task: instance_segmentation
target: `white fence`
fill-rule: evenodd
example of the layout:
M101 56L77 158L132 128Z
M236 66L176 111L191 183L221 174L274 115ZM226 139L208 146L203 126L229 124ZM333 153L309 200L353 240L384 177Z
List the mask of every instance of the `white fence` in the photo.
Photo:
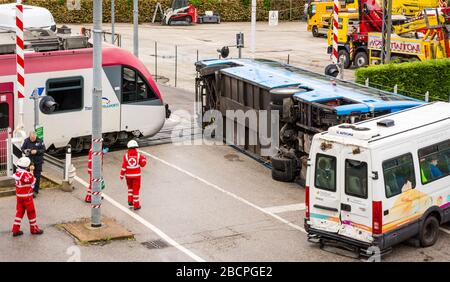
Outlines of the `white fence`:
M6 178L10 177L13 173L13 160L12 155L13 149L12 151L11 133L11 129L9 128L3 128L5 129L0 129L0 180L4 178Z

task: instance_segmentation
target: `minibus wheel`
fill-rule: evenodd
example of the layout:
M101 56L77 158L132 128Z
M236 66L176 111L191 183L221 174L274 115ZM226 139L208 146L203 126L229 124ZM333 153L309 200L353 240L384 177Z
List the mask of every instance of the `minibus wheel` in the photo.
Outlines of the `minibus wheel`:
M429 215L425 220L422 225L419 236L419 239L422 247L427 247L431 246L435 244L438 238L439 234L439 220L433 215Z

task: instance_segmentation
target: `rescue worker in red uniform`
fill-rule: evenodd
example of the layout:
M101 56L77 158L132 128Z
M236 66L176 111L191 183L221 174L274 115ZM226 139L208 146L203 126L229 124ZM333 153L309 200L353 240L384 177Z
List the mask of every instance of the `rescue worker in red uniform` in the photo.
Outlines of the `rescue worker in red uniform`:
M89 151L88 158L88 169L89 181L89 185L87 194L85 198L85 202L87 203L91 203L92 193L92 146Z
M92 197L92 157L93 153L92 146L89 151L88 158L88 167L89 181L89 185L87 194L85 198L85 202L87 203L91 203ZM102 163L104 154L109 150L107 149L103 149L102 152L101 157L102 155ZM104 183L101 184L104 185Z
M139 194L141 182L141 167L145 167L147 160L144 156L137 151L138 145L135 140L132 140L127 143L128 151L123 158L122 168L120 174L120 178L122 181L125 176L126 180L128 189L128 205L135 210L141 209L139 198Z
M16 211L16 215L12 229L13 237L19 236L24 234L20 229L22 220L26 211L30 226L30 230L31 234L38 235L43 234L43 230L39 228L36 222L36 212L34 204L33 195L34 194L33 187L35 183L36 179L33 174L33 170L34 168L30 166L31 160L27 157L23 157L18 160L17 165L17 169L14 177L16 185L16 196L17 200ZM28 168L29 166L31 171L27 171Z

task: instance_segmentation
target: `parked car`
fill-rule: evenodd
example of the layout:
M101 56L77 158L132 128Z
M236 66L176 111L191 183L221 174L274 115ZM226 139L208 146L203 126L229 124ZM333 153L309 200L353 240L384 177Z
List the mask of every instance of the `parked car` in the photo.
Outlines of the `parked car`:
M27 5L23 5L24 11L24 28L28 29L33 28L38 28L49 29L56 32L56 24L52 15L49 10L45 9L45 8ZM4 4L0 5L0 28L10 30L16 28L16 22L15 18L16 14L16 6L15 2L10 4Z

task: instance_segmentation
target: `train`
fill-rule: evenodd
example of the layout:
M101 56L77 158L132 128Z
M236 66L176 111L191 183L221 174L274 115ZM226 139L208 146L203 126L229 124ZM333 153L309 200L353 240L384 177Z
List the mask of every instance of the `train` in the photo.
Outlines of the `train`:
M91 147L91 125L93 70L93 49L87 37L83 35L72 35L66 30L59 30L55 33L49 30L25 30L25 92L23 121L26 132L34 130L35 103L30 97L36 89L41 89L42 95L38 110L39 122L44 128L44 140L49 151L56 151L70 144L74 153ZM142 62L130 52L114 46L105 44L102 50L102 126L104 146L109 146L135 138L155 135L163 126L170 113L168 105L164 103L162 95L150 73ZM0 128L15 128L19 119L18 100L13 93L16 79L15 33L5 32L0 34L0 117ZM46 109L43 101L51 103L52 107Z

